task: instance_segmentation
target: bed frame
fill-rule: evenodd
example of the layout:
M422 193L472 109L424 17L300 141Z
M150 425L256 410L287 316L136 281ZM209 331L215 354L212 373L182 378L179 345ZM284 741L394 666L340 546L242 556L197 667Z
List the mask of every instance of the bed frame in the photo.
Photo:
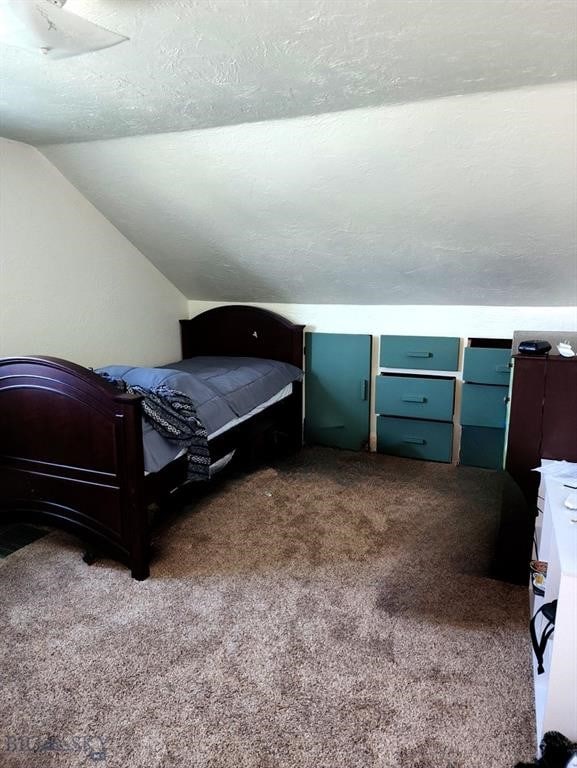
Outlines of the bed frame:
M186 457L179 458L156 473L144 475L140 397L121 393L91 370L63 360L47 357L0 358L0 523L31 522L69 530L91 546L129 565L133 577L141 581L149 576L151 528L148 508L153 504L162 507L186 480ZM303 327L269 311L245 306L225 306L210 310L192 319L181 321L182 358L204 355L250 356L284 361L303 368ZM264 447L295 451L302 445L302 384L294 383L293 394L209 442L213 461L233 449L252 453Z

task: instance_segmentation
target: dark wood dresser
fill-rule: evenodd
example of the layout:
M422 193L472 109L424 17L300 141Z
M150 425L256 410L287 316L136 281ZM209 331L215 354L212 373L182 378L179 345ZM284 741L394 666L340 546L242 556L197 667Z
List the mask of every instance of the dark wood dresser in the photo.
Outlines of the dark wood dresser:
M533 357L525 355L515 355L514 360L514 371L506 459L506 469L522 490L529 504L535 504L540 475L530 470L540 465L541 458L577 462L577 357L567 358L555 355Z
M540 474L530 470L540 465L542 459L565 460L577 463L577 357L565 358L559 355L535 356L515 355L512 391L505 467L507 471L502 506L500 527L495 555L494 574L497 578L521 584L528 583L528 566L531 555Z

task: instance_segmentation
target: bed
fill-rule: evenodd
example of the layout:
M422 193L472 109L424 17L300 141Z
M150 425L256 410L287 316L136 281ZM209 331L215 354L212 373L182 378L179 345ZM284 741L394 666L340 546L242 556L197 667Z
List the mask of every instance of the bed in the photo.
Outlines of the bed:
M0 524L15 521L42 524L71 531L91 547L127 564L136 580L148 578L152 529L149 511L153 505L161 509L187 481L187 457L178 455L156 471L145 471L141 396L123 393L92 370L67 361L46 357L1 358L0 364ZM234 305L216 308L180 323L183 361L205 357L253 358L276 361L303 368L303 328L272 312L252 307ZM240 418L209 435L210 461L215 464L235 451L251 456L272 452L294 452L302 446L302 382L296 379L286 391Z

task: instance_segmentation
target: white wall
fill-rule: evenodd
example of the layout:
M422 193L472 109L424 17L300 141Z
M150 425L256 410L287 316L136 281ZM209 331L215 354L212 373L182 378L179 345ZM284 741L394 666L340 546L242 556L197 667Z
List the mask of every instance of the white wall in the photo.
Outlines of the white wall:
M278 303L252 303L257 306L279 313L294 322L305 324L309 331L341 333L399 334L410 335L444 335L468 337L510 338L515 330L542 330L577 331L577 306L559 307L540 306L532 307L488 306L362 305L304 304ZM226 303L190 300L189 305L189 316L193 317L203 311Z
M183 295L34 148L20 143L0 139L0 356L35 354L63 357L88 366L96 366L108 363L162 364L179 358L179 336L178 319L187 315L187 302Z

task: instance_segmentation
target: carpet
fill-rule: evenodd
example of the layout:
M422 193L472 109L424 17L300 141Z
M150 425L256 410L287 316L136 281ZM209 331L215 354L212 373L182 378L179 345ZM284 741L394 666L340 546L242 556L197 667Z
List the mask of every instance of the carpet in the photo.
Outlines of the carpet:
M167 526L156 539L151 579L136 583L122 566L104 559L90 567L83 563L78 542L55 532L0 561L1 639L0 764L6 768L76 767L99 763L105 768L504 768L535 755L527 589L486 578L499 511L501 476L484 470L310 447L277 465L222 480Z

